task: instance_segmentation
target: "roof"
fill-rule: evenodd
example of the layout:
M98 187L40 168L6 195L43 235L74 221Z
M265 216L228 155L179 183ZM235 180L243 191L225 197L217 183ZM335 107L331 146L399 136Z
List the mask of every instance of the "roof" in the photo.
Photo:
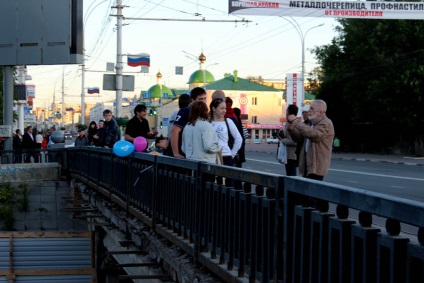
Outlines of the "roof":
M163 85L162 84L162 88L157 84L149 88L147 92L143 92L141 93L143 98L161 98L161 93L164 98L170 98L173 96L175 96L173 91L167 87Z
M237 77L236 82L234 82L234 76L231 75L220 80L211 83L206 86L208 90L235 90L252 91L275 92L280 92L282 91L271 87L270 87L244 79Z
M206 70L198 70L194 72L193 72L189 79L188 84L197 83L204 83L204 72L206 75L206 83L210 83L215 81L213 74Z

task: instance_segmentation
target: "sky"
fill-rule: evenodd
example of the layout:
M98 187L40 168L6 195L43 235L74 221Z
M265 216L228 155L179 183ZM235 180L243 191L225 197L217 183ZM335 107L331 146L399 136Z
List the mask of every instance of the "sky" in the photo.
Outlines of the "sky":
M337 23L334 19L305 17L282 18L273 16L236 16L228 14L228 0L122 0L124 5L123 16L129 18L141 18L145 20L137 20L125 19L122 31L122 48L124 67L124 75L135 75L135 92L123 92L123 97L139 96L141 90L145 90L157 83L156 74L161 71L164 86L172 88L188 88L188 77L199 68L198 57L202 51L206 57L205 68L212 73L216 80L223 78L225 73L232 73L237 69L239 77L258 76L271 80L284 80L287 73L301 73L302 59L301 37L293 26L297 26L305 36L305 72L307 73L317 66L317 62L309 50L317 46L328 45L336 35L335 30ZM93 103L113 100L116 95L114 91L102 91L102 84L107 62L116 62L116 16L116 9L110 8L116 4L116 0L84 0L84 24L86 63L85 87L100 87L100 96L86 94L85 103ZM81 103L81 65L53 65L51 66L28 66L28 73L33 79L26 84L35 84L36 90L35 107L49 108L54 95L57 103L62 101L62 71L64 75L64 99L66 104ZM126 54L138 54L145 53L150 54L150 70L148 74L140 73L140 67L129 67L126 63ZM209 20L214 22L176 21L167 21L158 19ZM185 69L183 75L175 75L175 66L181 66ZM243 19L250 21L244 24ZM322 24L323 26L309 29Z

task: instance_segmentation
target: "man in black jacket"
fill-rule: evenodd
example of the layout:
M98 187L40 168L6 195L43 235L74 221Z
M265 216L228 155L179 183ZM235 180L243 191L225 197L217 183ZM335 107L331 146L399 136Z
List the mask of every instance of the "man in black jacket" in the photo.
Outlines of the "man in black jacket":
M120 140L119 131L119 127L115 119L113 118L112 111L108 109L107 109L103 111L103 116L105 120L104 122L103 131L103 142L102 146L106 148L113 148L113 146L116 142Z
M22 148L25 149L29 150L33 150L37 148L37 144L33 135L33 130L32 126L28 126L23 136L22 144ZM36 163L38 163L38 155L32 152L25 154L25 163L31 163L31 156L33 156L35 164Z

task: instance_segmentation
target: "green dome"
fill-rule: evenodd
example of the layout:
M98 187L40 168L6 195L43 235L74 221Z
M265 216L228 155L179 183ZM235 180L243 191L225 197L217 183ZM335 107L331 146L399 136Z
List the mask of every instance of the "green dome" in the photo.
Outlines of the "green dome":
M204 83L204 71L202 70L198 70L194 72L192 72L194 73L190 76L188 84L197 83ZM206 78L206 83L210 83L215 81L214 77L209 71L205 70Z
M172 90L167 87L163 85L162 86L162 91L158 84L156 84L149 88L147 92L142 92L141 95L142 98L153 98L151 99L157 98L161 98L161 91L162 93L163 98L170 98L174 96L175 96Z

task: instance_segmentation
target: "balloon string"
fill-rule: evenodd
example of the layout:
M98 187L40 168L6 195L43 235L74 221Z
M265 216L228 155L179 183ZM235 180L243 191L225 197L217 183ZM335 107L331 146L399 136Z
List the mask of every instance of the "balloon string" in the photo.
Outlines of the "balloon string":
M138 176L133 186L135 187L138 182L140 178L140 174L141 174L147 170L153 167L153 165L150 166L140 171Z

